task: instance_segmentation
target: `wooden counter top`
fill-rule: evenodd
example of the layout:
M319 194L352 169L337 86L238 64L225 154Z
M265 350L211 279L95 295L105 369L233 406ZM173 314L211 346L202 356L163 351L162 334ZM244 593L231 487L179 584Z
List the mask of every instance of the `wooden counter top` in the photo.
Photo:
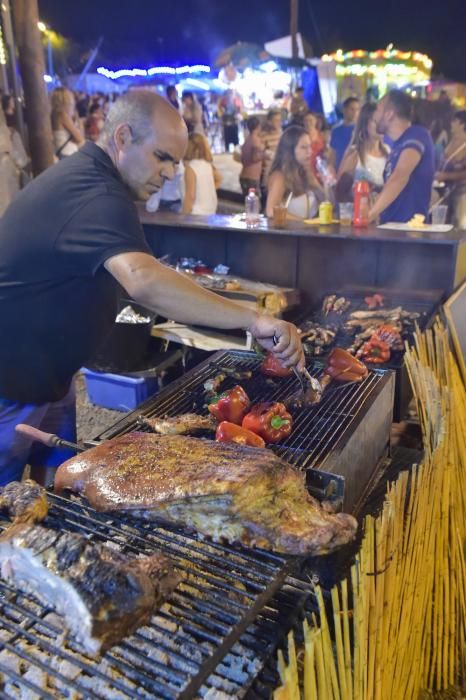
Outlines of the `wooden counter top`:
M365 240L370 241L400 242L428 244L451 245L459 242L466 241L466 231L454 229L447 233L440 233L378 229L375 225L364 229L334 225L323 226L309 225L299 222L289 222L287 229L275 229L264 217L257 228L248 228L241 215L222 215L202 216L184 215L167 212L148 213L143 203L138 203L138 207L141 223L146 226L150 226L189 229L201 229L205 231L235 231L260 236L268 235L292 237Z

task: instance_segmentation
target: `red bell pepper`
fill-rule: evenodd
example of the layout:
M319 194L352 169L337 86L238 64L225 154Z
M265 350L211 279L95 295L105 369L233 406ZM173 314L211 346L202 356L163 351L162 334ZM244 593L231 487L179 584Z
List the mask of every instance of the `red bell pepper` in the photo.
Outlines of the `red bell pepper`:
M358 354L366 363L375 364L381 364L388 361L391 353L389 345L374 334L369 341L368 341L363 345Z
M278 377L287 377L291 375L293 371L291 367L288 368L283 366L273 352L268 352L260 367L261 373L267 376Z
M245 428L230 422L222 421L218 426L216 432L216 441L229 443L234 442L243 445L260 448L265 448L265 442L259 435Z
M248 411L251 403L249 398L244 390L239 384L232 388L232 389L221 394L213 397L208 407L209 412L220 422L226 421L240 425L244 416Z
M253 406L250 412L245 415L242 423L242 427L255 433L263 438L266 443L277 443L289 436L292 429L292 418L283 403L262 402Z
M383 295L376 293L374 295L365 297L365 301L367 305L370 309L374 309L378 307L383 307L384 303L384 299Z
M361 381L368 375L368 370L366 366L347 351L341 348L334 348L329 354L325 371L329 376L338 381Z

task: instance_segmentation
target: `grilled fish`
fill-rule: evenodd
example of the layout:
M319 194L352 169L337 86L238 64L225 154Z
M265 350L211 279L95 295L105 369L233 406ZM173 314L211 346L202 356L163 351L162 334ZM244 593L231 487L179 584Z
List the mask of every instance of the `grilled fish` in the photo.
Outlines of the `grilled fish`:
M296 555L328 553L353 539L358 524L352 516L344 514L328 514L306 490L303 474L268 450L181 436L161 436L135 432L103 443L65 462L57 471L54 490L59 493L67 489L83 494L96 510L128 513L136 517L166 521L194 529L216 541L239 542L248 546L256 546Z
M34 594L44 604L54 607L57 612L65 617L66 625L76 640L88 654L98 654L118 642L149 621L153 611L174 588L179 582L167 557L156 554L140 559L131 559L106 545L93 543L81 534L66 532L57 532L39 525L12 525L0 538L0 554L1 576L23 591Z
M215 431L217 427L218 423L212 415L204 416L194 413L186 413L174 417L156 418L148 418L144 416L139 416L138 421L141 425L146 426L155 432L162 435L180 435L189 434L197 431L206 430Z

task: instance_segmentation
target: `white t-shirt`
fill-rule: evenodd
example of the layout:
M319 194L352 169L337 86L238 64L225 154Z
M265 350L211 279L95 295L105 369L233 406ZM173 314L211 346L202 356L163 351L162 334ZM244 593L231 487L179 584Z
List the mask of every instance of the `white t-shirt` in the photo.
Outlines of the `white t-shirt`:
M212 164L205 160L199 159L192 159L185 164L193 170L196 177L196 188L195 197L191 214L196 215L210 215L216 213L218 200L216 191Z

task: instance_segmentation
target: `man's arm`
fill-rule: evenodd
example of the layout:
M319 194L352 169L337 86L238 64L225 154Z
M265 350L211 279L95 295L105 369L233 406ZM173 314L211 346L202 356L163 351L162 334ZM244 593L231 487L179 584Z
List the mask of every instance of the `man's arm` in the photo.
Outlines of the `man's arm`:
M304 361L303 350L296 327L288 323L254 311L203 288L185 276L165 266L148 254L135 252L116 255L106 260L105 267L135 301L167 318L181 322L225 329L242 329L250 331L262 346L274 351L286 366L297 365L302 368ZM276 346L273 342L273 335L278 341Z
M435 178L437 181L452 182L466 180L466 170L459 171L441 171L436 173Z
M395 169L385 184L369 214L369 220L374 221L399 195L408 183L412 173L418 164L421 158L421 153L413 148L406 148L401 154Z

